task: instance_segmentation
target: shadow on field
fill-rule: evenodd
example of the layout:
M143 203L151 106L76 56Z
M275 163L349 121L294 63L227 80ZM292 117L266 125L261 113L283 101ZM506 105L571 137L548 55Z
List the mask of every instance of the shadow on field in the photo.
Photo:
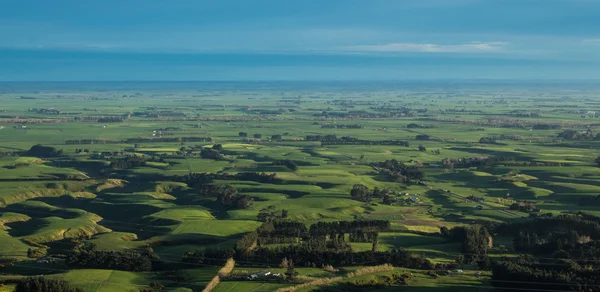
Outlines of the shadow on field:
M28 221L18 222L6 223L5 225L9 227L8 234L13 237L20 237L35 234L37 230L41 229L50 224L46 221L39 218L34 218Z
M119 222L102 220L96 224L98 224L108 228L116 232L122 232L135 233L138 240L145 240L153 237L164 236L169 234L172 232L173 228L159 226L145 225L140 225L140 223L129 222Z
M36 263L33 261L21 261L14 265L6 265L3 269L3 273L15 275L33 276L34 275L48 275L64 273L68 271L68 267L62 264L57 263L55 264L45 264L41 265Z
M33 218L59 217L65 219L73 219L78 217L82 215L77 212L72 211L63 209L49 209L53 207L49 205L46 209L44 206L35 206L24 204L16 204L10 205L4 208L0 208L0 213L7 212L11 212L23 214Z
M45 163L45 164L53 167L66 168L72 168L82 172L87 173L91 177L98 177L101 175L101 171L106 168L107 164L101 161L91 161L72 159L66 160L67 159L55 160Z
M306 195L310 194L310 192L301 191L287 190L278 189L270 188L241 188L237 190L241 193L249 193L247 194L256 193L270 193L283 194L289 197L294 199L296 198L300 198Z
M163 210L162 208L145 204L132 204L112 203L96 199L74 198L70 196L60 196L62 197L42 198L36 199L44 202L59 208L71 208L80 209L88 212L95 213L106 220L128 222L157 212Z
M488 196L502 198L508 193L510 194L512 198L525 199L535 199L537 195L526 187L520 187L513 184L512 182L499 180L494 176L478 176L470 172L465 171L458 173L446 173L437 175L437 179L453 183L453 187L464 187L476 189L484 189ZM528 181L525 183L529 183L532 181ZM459 195L465 196L459 193L457 194Z
M494 156L499 157L512 157L517 160L526 161L530 161L534 159L533 157L519 153L514 152L502 151L491 149L485 149L466 147L452 147L448 150L460 151L468 153L470 155L477 154Z
M459 211L470 210L473 208L462 207L458 207L452 202L448 196L444 194L439 191L434 190L430 190L430 191L425 192L425 195L433 201L435 205L440 205L444 208L445 208L451 209Z

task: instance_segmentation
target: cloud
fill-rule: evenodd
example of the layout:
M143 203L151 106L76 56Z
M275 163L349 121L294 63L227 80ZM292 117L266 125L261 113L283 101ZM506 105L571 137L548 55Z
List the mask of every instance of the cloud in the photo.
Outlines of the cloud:
M443 44L419 43L394 43L379 45L362 45L345 47L344 49L348 51L369 52L408 52L431 53L488 53L505 51L508 42L474 42L473 43L449 45Z

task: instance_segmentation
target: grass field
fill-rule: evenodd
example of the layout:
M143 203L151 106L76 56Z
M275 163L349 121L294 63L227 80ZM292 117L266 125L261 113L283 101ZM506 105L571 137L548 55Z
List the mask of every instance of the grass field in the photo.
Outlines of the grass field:
M51 246L50 255L62 261L75 243L94 243L97 249L107 251L140 251L151 245L162 260L178 263L185 252L198 249L232 247L240 237L261 225L257 217L262 208L286 209L287 219L308 224L323 221L374 219L391 221L392 230L379 234L378 250L383 251L404 248L437 262L454 262L462 247L438 236L441 227L517 221L533 212L509 209L514 203L526 201L539 208L539 213L565 214L582 211L599 216L598 206L585 203L600 194L600 168L594 160L600 155L598 139L569 140L558 137L563 130L596 131L599 116L584 114L598 106L592 100L600 91L592 87L581 93L550 87L517 88L495 85L461 89L420 85L405 88L389 85L379 87L341 86L333 84L263 87L254 84L233 88L209 85L205 87L144 89L133 84L130 89L117 89L104 85L84 90L56 84L42 91L31 88L0 92L0 236L0 260L28 264L27 274L54 274L88 291L137 291L159 281L170 291L199 291L217 274L217 265L173 271L186 276L178 283L161 272L130 272L111 270L53 268L37 271L27 250ZM485 291L487 276L475 277L473 270L466 273L433 279L418 270L407 287L388 287L387 291L466 291L471 288ZM184 184L181 176L202 172L221 175L211 183L230 185L253 200L248 209L226 206L218 197L199 194L197 186ZM376 164L391 159L423 170L425 177L419 181L401 182ZM264 281L223 281L212 291L274 291L289 284ZM355 184L388 190L392 200L386 203L381 196L366 202L351 199L350 192ZM277 181L264 182L230 179L225 176L251 172L275 174ZM40 143L63 152L51 157L28 152L32 146ZM312 278L327 275L321 268L298 267L301 274ZM505 158L503 163L462 166L467 160ZM307 136L336 135L337 142L308 141ZM372 243L352 242L352 251L371 251ZM117 166L126 157L135 157L144 161L141 165ZM124 117L117 122L97 122L100 116ZM239 263L235 268L258 272L262 269ZM494 245L490 253L497 257L507 252ZM533 129L538 124L558 125L552 130ZM206 152L223 147L216 159ZM58 116L37 109L61 109ZM35 107L20 97L35 97ZM281 160L292 161L297 168L282 165ZM363 142L350 143L340 137L351 137ZM480 143L481 138L494 138L495 143ZM444 167L443 160L452 160L455 167ZM15 273L0 278L20 277L26 273ZM407 141L408 147L388 141ZM374 279L375 275L368 275L358 280ZM513 242L499 240L509 247Z

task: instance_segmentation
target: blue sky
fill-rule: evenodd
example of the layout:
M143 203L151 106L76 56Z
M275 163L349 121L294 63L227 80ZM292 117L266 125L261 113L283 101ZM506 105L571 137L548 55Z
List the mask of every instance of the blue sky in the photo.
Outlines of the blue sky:
M479 78L502 79L600 79L600 0L301 0L212 0L104 0L100 1L78 0L5 0L0 11L0 80L10 81L53 80L61 81L78 80L354 80L403 79L458 79Z

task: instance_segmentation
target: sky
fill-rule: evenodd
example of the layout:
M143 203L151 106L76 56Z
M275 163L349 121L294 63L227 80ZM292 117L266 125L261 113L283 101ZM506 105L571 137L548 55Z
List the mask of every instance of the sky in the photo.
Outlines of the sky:
M0 11L0 81L98 81L155 80L181 81L204 80L398 80L445 79L600 79L600 0L234 0L17 0L3 0Z

